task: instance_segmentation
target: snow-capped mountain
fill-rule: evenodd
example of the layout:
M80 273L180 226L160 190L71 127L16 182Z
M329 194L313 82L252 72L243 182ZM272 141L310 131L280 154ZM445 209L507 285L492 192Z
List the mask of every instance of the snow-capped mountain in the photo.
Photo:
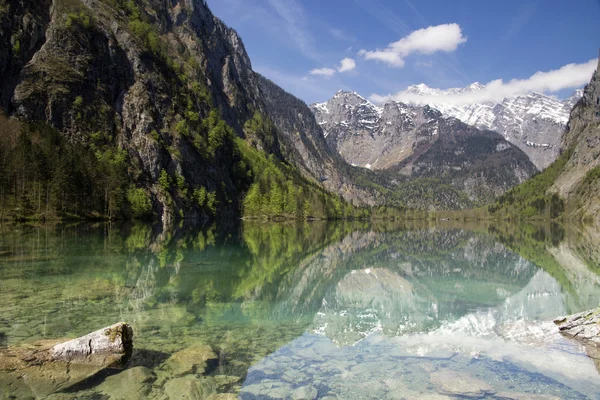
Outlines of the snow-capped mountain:
M455 105L443 102L443 96L477 92L485 87L478 83L474 83L464 88L454 88L446 90L431 88L423 84L408 87L402 94L423 96L428 98L427 102L431 107L441 111L443 115L456 118L468 124L481 129L492 130L502 134L508 140L523 150L540 170L545 168L557 158L560 148L560 141L568 120L571 109L582 96L583 90L576 90L572 96L562 101L539 93L532 93L525 95L504 98L501 102L477 102L469 104ZM439 102L430 98L441 97Z
M400 103L389 103L382 107L378 107L363 97L354 92L339 91L327 103L318 103L311 106L317 120L323 131L329 145L343 157L350 164L370 169L386 169L398 164L411 155L416 143L430 142L437 133L436 119L440 117L438 112L426 106L410 106Z
M374 170L387 170L393 174L410 178L432 178L441 179L467 194L472 201L490 201L496 196L527 179L537 170L524 152L497 133L481 130L466 124L455 118L446 117L439 111L427 105L411 105L395 102L389 102L380 108L356 93L339 91L328 102L313 104L311 108L324 133L328 145L350 164Z

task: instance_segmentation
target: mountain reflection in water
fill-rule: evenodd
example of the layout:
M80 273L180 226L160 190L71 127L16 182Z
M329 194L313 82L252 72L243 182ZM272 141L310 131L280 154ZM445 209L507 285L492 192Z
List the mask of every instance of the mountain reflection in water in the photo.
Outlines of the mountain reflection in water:
M516 226L337 223L273 224L244 221L243 226L226 228L184 226L169 229L146 225L116 225L37 227L17 226L0 232L0 345L12 346L47 338L75 337L123 319L134 326L136 351L129 367L146 367L153 378L141 383L145 398L175 398L194 394L217 399L230 392L244 399L271 398L446 398L450 396L527 399L600 398L600 379L594 364L580 344L563 339L551 322L554 317L595 307L600 303L599 234L592 229L565 230L558 226ZM217 356L217 363L203 368L172 367L189 350L208 345ZM115 396L107 378L69 391L73 397Z

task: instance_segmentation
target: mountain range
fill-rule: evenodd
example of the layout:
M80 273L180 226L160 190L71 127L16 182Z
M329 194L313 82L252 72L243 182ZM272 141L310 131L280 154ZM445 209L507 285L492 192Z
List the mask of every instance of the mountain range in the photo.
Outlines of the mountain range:
M477 82L463 88L455 88L444 90L431 88L424 84L411 86L397 96L413 99L422 97L429 107L440 111L443 117L451 117L482 130L499 132L509 141L524 151L539 170L543 170L557 158L560 148L560 141L568 120L569 113L577 101L581 98L583 91L579 90L563 101L538 93L505 98L499 102L478 102L456 105L443 102L444 96L463 95L480 91L485 87ZM357 94L351 94L358 99L348 101L348 107L358 107L351 111L356 115L349 120L340 118L345 112L338 107L340 97L349 95L339 91L333 98L324 103L316 103L310 106L328 138L331 132L338 132L327 140L349 163L368 168L383 169L401 161L408 153L406 146L411 140L411 134L405 135L407 118L418 106L391 101L379 107ZM386 141L374 143L370 147L365 143L360 143L357 149L352 149L352 144L341 137L338 124L349 132L358 132L364 130L379 131L380 135L386 134L403 137L389 140L404 142L399 147ZM389 109L391 103L401 110L399 119L395 119L388 114L384 116L384 111Z
M468 104L454 105L431 100L432 97L470 93L474 93L482 90L484 86L479 83L474 83L464 88L456 88L444 90L433 89L423 84L408 87L404 93L427 97L431 107L438 109L446 116L455 117L468 124L481 129L492 130L502 134L508 140L519 147L527 154L538 169L542 170L554 161L559 154L561 138L568 121L570 111L583 94L583 89L576 90L569 98L561 100L539 93L534 92L524 95L505 98L501 101L476 102Z
M412 179L435 178L446 184L450 184L462 193L466 194L473 204L492 201L498 195L524 181L538 171L522 151L498 133L480 130L457 119L445 117L441 112L427 105L421 106L388 101L383 107L378 107L363 97L353 92L340 91L326 103L314 104L310 107L323 130L328 145L352 165L382 172L397 179Z
M9 2L0 8L0 124L0 218L55 218L79 216L97 218L159 217L166 223L182 218L337 218L366 216L365 206L396 206L401 208L427 210L467 208L487 203L535 174L556 157L567 111L578 95L563 103L539 94L505 100L500 104L482 104L474 109L388 102L380 108L355 93L339 92L329 102L310 107L255 71L240 36L213 14L204 0L173 0L42 0L34 2ZM420 85L409 90L429 96L438 92ZM561 142L563 146L575 139L569 134ZM464 90L479 90L480 85L472 85Z

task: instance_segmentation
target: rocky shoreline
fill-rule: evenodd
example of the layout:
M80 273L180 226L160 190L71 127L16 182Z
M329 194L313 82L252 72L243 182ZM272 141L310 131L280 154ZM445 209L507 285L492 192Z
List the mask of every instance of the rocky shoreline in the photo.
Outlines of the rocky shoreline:
M65 400L80 398L83 394L102 394L114 399L145 399L151 397L153 389L159 388L163 398L177 399L182 398L220 400L229 400L237 398L234 394L217 392L238 384L241 377L223 375L205 376L218 365L218 356L209 345L197 345L183 349L160 359L160 366L155 372L144 365L157 356L151 351L133 348L133 330L127 323L118 323L69 341L53 340L38 341L34 343L0 349L0 387L4 389L0 394L0 398L47 398Z
M583 344L586 349L588 355L594 362L597 368L600 372L600 308L575 314L570 316L558 318L554 322L559 328L561 334L567 338L574 339Z
M229 400L239 398L254 398L264 392L275 398L279 392L289 394L293 389L287 390L275 380L272 387L267 387L267 381L254 382L242 388L242 377L215 374L219 361L219 355L208 345L197 344L159 357L144 349L133 349L133 330L127 323L119 323L70 341L41 341L31 344L0 349L0 386L4 388L2 395L12 398L47 398L65 400L74 399L83 394L100 394L113 398L143 399L148 398L201 398L213 400ZM436 388L440 399L456 395L473 398L485 397L518 399L525 398L557 398L549 395L509 394L496 390L485 381L474 377L470 373L457 371L441 364L430 370L430 385ZM596 366L600 371L600 308L560 318L554 321L563 336L581 342ZM317 388L300 386L293 394L294 398L316 398ZM259 376L271 376L260 368ZM443 362L457 361L454 357Z

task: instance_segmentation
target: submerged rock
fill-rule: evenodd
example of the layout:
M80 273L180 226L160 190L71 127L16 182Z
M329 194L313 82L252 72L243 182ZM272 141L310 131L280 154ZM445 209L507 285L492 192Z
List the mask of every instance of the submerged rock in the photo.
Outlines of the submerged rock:
M188 375L183 377L170 380L164 385L164 392L169 399L174 400L178 399L187 400L200 400L216 394L216 385L213 379L204 377L200 378L194 375Z
M555 396L550 395L538 394L527 393L507 392L500 392L495 395L495 399L506 400L560 400L560 398Z
M103 394L107 395L111 400L117 400L121 399L126 400L146 399L152 388L152 383L156 380L156 376L152 371L147 368L141 366L128 369L118 374L106 378L102 384L98 386L97 390Z
M492 387L486 382L464 373L456 372L448 369L444 369L431 373L431 383L437 387L441 394L456 396L475 398L479 398L489 394L495 393Z
M209 362L216 362L218 358L210 346L204 345L199 345L186 348L173 354L169 359L167 359L164 365L174 375L184 375L194 372L198 374L203 374L206 370Z

